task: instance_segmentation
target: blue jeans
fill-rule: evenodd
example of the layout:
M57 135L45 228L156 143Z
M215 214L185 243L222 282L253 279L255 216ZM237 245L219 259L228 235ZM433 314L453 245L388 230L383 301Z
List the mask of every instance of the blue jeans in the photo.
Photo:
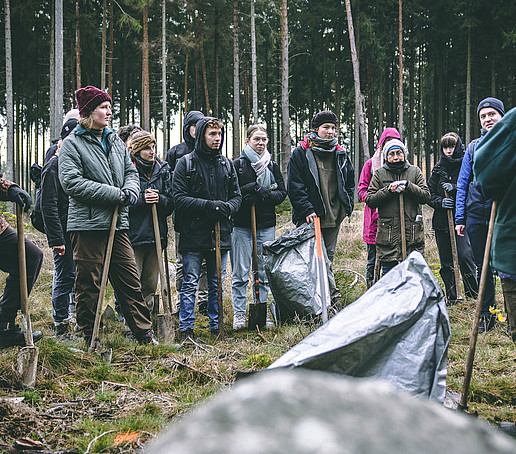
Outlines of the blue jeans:
M216 260L214 251L208 252L187 252L183 253L183 281L180 293L179 328L181 332L194 328L195 322L195 294L197 290L201 269L203 259L206 259L208 290L208 313L210 330L214 330L218 328L218 308L217 275ZM227 251L221 251L221 269L222 279L223 281L226 273Z
M251 229L247 228L234 227L231 237L232 249L230 254L232 271L232 303L234 314L246 315L247 288L252 260L252 250L253 250ZM275 237L275 226L267 228L257 229L257 244L258 266L259 292L261 303L266 303L268 299L269 286L266 274L263 267L262 252L262 243L268 241L274 241ZM256 297L253 287L253 296L256 303Z
M382 273L382 277L384 276L398 264L398 261L393 261L391 262L380 262Z
M68 321L69 311L69 305L74 302L74 288L76 272L75 265L73 258L73 252L71 243L68 235L65 235L65 253L63 256L54 253L54 268L52 294L52 307L54 322L56 325Z
M475 221L471 222L466 221L466 229L468 233L475 263L477 270L477 281L479 284L482 271L484 253L486 245L488 225L488 221L482 222ZM482 305L481 316L491 317L489 309L490 306L496 307L495 296L495 287L493 274L490 267L487 269L487 278L485 286L483 302Z

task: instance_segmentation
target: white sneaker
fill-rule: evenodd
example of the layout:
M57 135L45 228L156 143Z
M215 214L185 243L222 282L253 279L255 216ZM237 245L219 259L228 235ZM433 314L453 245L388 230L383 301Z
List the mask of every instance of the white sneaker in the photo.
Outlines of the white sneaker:
M245 314L234 314L233 323L233 329L237 331L245 329L246 325L246 319Z
M267 314L266 319L266 326L265 324L266 329L270 329L275 327L275 324L273 320L270 316L271 315Z

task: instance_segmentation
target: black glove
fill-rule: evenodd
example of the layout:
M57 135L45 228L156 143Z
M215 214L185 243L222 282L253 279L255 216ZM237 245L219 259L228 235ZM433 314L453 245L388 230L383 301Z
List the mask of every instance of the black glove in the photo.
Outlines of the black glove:
M271 192L269 189L262 187L257 184L256 187L256 191L262 200L264 200L270 197L271 196Z
M451 183L447 182L443 182L441 185L444 190L449 194L450 194L456 190L456 186Z
M447 209L453 209L454 207L454 199L450 198L443 198L442 201L442 208Z
M26 191L21 188L17 186L10 186L7 192L8 199L12 201L24 208L24 212L28 212L32 204L32 201L30 196Z
M209 212L210 217L214 215L216 219L222 219L227 218L231 215L231 210L229 204L225 202L217 200L211 200L207 202L206 207Z
M122 189L122 190L119 201L119 205L124 206L128 206L136 204L138 199L136 195L129 190L127 189Z

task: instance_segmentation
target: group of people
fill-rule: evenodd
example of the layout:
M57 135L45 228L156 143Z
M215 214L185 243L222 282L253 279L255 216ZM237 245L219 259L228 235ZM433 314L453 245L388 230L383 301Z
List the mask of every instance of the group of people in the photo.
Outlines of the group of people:
M241 155L233 162L221 153L225 129L221 121L192 110L185 115L182 143L169 150L164 162L156 157L156 141L152 134L134 125L122 126L117 133L109 127L112 99L103 91L89 85L76 91L77 108L66 115L61 137L47 152L42 173L41 196L44 223L49 245L53 249L55 265L52 304L57 338L66 336L74 316L88 346L91 340L104 260L113 217L117 215L109 273L118 308L134 338L141 343L157 343L151 327L150 315L158 281L158 260L162 259L156 252L153 211L156 207L161 248L166 248L168 239L168 217L173 214L177 263L176 288L179 294L179 338L194 337L196 293L199 312L208 316L211 334L219 335L218 278L224 279L229 252L232 270L233 329L240 330L246 327L247 293L253 249L253 229L256 229L260 304L268 302L269 287L261 258L262 244L275 239L276 207L288 194L292 207L292 219L296 226L319 219L327 257L332 264L342 221L354 211L355 172L346 150L338 142L338 117L329 110L319 112L311 119L311 130L293 151L287 167L288 181L285 187L283 175L267 149L267 131L262 125L250 125ZM396 128L384 129L374 155L363 167L358 187L358 200L365 201L364 240L367 244L367 282L369 287L382 269L384 275L413 250L424 251L422 204L429 203L434 209L433 223L441 261L441 273L450 305L457 299L451 252L447 210L455 210L456 237L466 294L476 296L491 202L470 174L484 135L465 150L457 133L446 134L441 140L441 159L433 170L428 185L420 169L409 162L408 151ZM0 306L0 348L24 344L23 331L14 323L19 304L17 281L16 233L0 219L0 244L10 244L2 250L0 267L9 273ZM488 132L505 113L501 101L489 97L477 107L482 129ZM0 197L31 207L30 195L14 183L1 179ZM42 262L42 252L26 239L29 290L35 282ZM515 293L513 264L502 251L494 262L508 292ZM329 267L331 302L338 303L340 295ZM486 307L495 305L492 279L486 295ZM483 310L481 329L491 329L493 319ZM218 277L216 249L220 249L221 269ZM510 238L500 230L498 236L508 242ZM40 332L34 332L35 341L42 337ZM275 322L267 315L267 327ZM513 222L504 216L505 224Z

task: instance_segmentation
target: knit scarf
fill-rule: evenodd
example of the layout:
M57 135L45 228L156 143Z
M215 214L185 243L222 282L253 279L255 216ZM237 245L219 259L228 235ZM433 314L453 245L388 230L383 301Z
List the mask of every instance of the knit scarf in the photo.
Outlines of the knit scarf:
M323 139L319 137L316 133L312 132L308 137L308 142L311 149L315 151L326 152L332 152L336 150L338 139L335 137L331 139Z
M151 176L156 162L155 160L151 161L147 161L142 159L138 154L134 154L134 160L136 167L141 174L147 177L149 180Z
M386 163L385 163L389 170L390 170L396 173L400 173L402 169L403 169L405 165L405 161L392 162L392 163L387 161Z
M257 182L260 186L270 190L271 184L275 183L275 179L272 173L268 168L269 164L271 161L271 156L267 149L260 155L250 146L247 144L243 147L242 155L250 161L251 165L257 176Z

